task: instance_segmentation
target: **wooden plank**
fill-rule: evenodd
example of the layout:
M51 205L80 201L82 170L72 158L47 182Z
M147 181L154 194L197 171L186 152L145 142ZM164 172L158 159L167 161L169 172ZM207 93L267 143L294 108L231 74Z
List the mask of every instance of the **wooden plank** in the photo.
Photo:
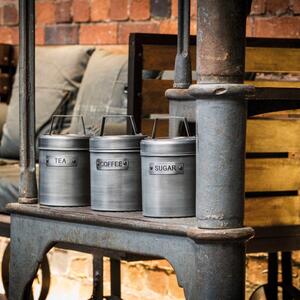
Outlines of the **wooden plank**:
M11 64L11 60L12 50L13 49L11 45L4 44L0 44L0 66L9 66Z
M246 47L246 72L293 72L300 73L300 49L294 48L279 48L257 47ZM174 70L174 62L176 54L176 45L143 45L143 61L144 69L149 70ZM196 64L196 51L195 46L191 46L191 54L192 68L194 71Z
M168 105L168 101L165 96L166 89L171 88L174 82L167 80L144 80L142 88L142 117L146 116L150 114L161 113L161 114L168 113L169 109Z
M246 159L246 169L245 190L248 192L256 192L279 191L293 191L300 190L300 160L291 158L264 158L260 159Z
M287 197L270 197L260 198L246 199L245 204L245 217L244 222L245 226L257 227L272 226L300 225L300 196L289 196Z
M259 119L252 119L248 120L247 125L246 151L249 152L300 152L300 144L299 140L300 126L300 115L299 118L291 119L273 119L269 118Z
M260 109L258 113L268 111L269 106L275 107L274 104L264 102L258 103L257 101L278 101L274 103L278 106L277 110L283 110L291 108L297 108L300 104L294 100L300 99L300 82L255 81L249 81L246 83L257 86L257 96L256 102L252 101L255 99L250 99L249 108L250 113L254 110L252 109L259 107ZM143 80L142 95L143 99L141 112L143 116L153 113L168 113L168 104L165 97L165 92L168 88L172 88L173 81L169 80L162 80L152 79L152 80Z
M295 48L270 48L258 47L260 48L252 47L246 47L246 65L245 67L247 72L293 72L300 73L300 50Z
M0 96L5 96L9 94L11 89L11 78L9 74L2 73L2 75L0 72Z
M164 121L160 121L157 127L156 136L159 137L164 137L168 136L169 129L168 122L163 120ZM142 119L142 133L147 135L151 137L153 125L153 120Z

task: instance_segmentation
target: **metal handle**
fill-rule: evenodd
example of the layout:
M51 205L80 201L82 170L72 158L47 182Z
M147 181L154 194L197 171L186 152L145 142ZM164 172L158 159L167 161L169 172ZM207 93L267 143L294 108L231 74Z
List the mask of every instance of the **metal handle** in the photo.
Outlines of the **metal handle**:
M154 119L154 123L153 125L151 137L152 139L155 138L156 134L157 121L160 120L166 120L175 119L179 119L183 120L183 121L187 135L188 136L190 136L190 132L189 127L187 121L188 120L184 117L169 116L168 118L156 118Z
M86 134L86 130L84 120L82 115L53 115L52 117L51 124L50 128L49 135L52 135L54 119L57 118L66 118L66 117L68 118L77 117L81 119L82 126L83 128L83 132L85 136Z
M130 119L130 121L133 133L135 134L133 135L137 135L137 128L134 119L132 115L104 115L102 118L101 128L100 132L100 136L103 136L105 125L106 119L109 118L125 118Z

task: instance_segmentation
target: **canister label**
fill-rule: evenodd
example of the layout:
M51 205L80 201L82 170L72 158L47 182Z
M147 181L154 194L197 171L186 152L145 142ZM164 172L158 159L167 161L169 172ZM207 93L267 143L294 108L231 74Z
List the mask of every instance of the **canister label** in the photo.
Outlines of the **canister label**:
M150 162L149 165L149 174L152 175L171 175L184 174L184 163L170 162Z
M96 166L97 170L128 170L129 166L129 162L128 159L97 159L96 162Z
M78 163L78 161L77 157L71 156L46 156L46 165L49 167L76 167Z

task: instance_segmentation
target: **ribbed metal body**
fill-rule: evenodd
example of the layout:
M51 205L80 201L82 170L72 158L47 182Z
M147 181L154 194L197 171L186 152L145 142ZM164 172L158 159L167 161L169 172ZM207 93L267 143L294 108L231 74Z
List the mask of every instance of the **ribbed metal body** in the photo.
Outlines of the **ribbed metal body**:
M80 135L43 135L39 141L39 191L39 202L41 205L56 206L86 206L90 205L90 183L89 160L89 153L88 149L89 141L89 137Z
M99 136L91 138L90 143L90 161L91 183L91 207L93 210L108 211L132 211L141 210L141 170L140 147L140 141L146 137L142 135L125 135L121 136Z
M170 139L148 139L141 142L142 172L142 188L143 210L144 216L153 217L186 217L195 215L195 138L191 137L179 137Z

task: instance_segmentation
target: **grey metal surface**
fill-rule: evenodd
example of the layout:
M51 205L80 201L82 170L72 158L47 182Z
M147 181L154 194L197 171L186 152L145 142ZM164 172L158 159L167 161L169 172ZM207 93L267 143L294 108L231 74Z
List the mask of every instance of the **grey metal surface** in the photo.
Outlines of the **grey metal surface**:
M35 0L19 0L19 14L20 24L19 28L20 38L20 45L19 70L20 74L19 78L20 94L20 171L19 196L19 203L37 203L37 192L36 171L35 160L36 162L35 147Z
M195 215L195 155L191 156L180 156L154 157L142 156L142 187L143 215L150 217L190 217Z
M141 142L141 156L160 156L164 157L173 156L186 156L195 155L196 145L196 137L175 137L173 138L164 138L150 139L146 139Z
M46 150L45 148L40 150L39 155L39 161L40 165L39 170L39 202L41 205L62 206L81 206L90 205L90 171L89 169L90 159L88 150Z
M14 283L9 287L12 300L23 300L24 291L35 272L39 263L46 252L58 242L65 242L99 248L114 251L119 251L163 258L167 259L175 269L179 285L184 288L186 300L211 299L242 299L244 279L239 269L234 269L237 277L235 283L237 293L228 293L232 288L232 264L241 258L244 250L243 241L251 237L254 231L248 228L219 230L208 230L200 229L195 226L186 226L184 221L170 221L172 223L181 222L183 226L178 226L183 232L172 231L168 220L160 222L147 220L136 222L134 218L128 217L126 222L122 222L118 216L110 218L112 222L110 224L103 220L100 214L98 218L94 213L83 208L78 217L82 217L82 223L75 219L68 219L67 215L71 216L75 214L66 212L72 208L65 209L45 208L41 209L33 206L11 204L9 208L12 216L11 237L11 263L10 282ZM89 214L94 214L100 223L90 223ZM208 284L215 284L215 278L220 284L209 290ZM166 231L154 228L158 225L169 229ZM37 213L41 216L29 216ZM217 275L213 270L218 270ZM87 210L86 214L81 212ZM46 215L52 216L50 219ZM42 217L42 213L46 218ZM99 225L103 221L103 225Z
M83 151L89 149L89 137L85 135L73 134L62 135L54 134L56 135L52 135L46 134L48 135L42 135L39 139L39 149L40 151L45 150L43 151L52 150L62 151L75 150Z
M190 0L178 0L178 27L177 48L177 52L175 60L175 72L174 85L173 83L174 88L183 89L188 88L192 81L192 77L190 53L189 45L190 31Z
M95 210L114 211L126 211L141 210L142 206L141 201L141 162L139 150L133 151L120 150L116 152L107 151L99 153L97 152L90 152L91 190L91 208Z
M99 152L115 151L113 150L120 151L122 150L127 151L132 150L133 152L135 151L139 151L140 147L140 143L142 139L146 138L146 136L144 135L139 134L135 135L123 135L101 136L95 136L90 139L90 151L94 152L94 153L98 152L101 153Z
M175 137L177 138L157 139L149 139L141 141L142 173L142 187L143 215L150 217L186 217L195 215L195 178L196 174L195 163L195 147L196 141L194 137Z
M214 101L208 100L197 100L197 168L196 213L198 220L199 227L208 228L226 228L239 227L243 226L244 202L244 177L245 169L244 165L245 155L246 110L246 101L230 100L223 99Z

